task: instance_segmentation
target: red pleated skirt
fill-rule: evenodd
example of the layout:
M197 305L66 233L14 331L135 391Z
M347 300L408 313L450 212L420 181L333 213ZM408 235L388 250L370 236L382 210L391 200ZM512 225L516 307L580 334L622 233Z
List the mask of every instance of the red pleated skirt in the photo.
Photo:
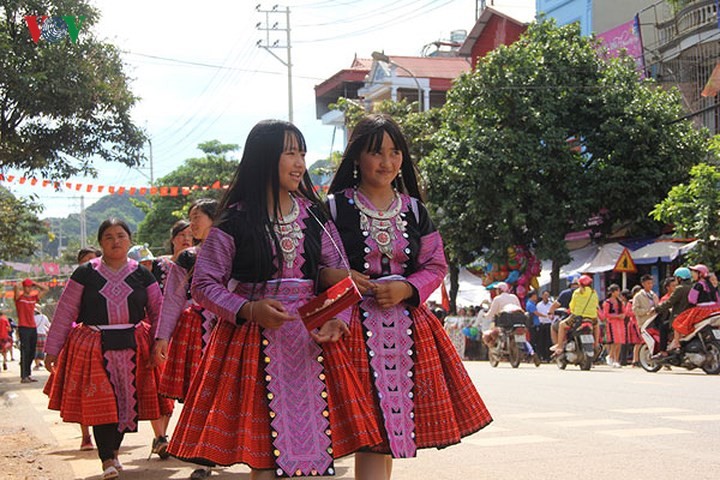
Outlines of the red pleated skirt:
M415 352L413 397L414 401L415 441L418 448L443 447L461 442L461 438L480 430L492 422L492 418L462 363L461 359L439 320L424 305L419 308L410 310L413 321ZM375 388L360 317L360 308L355 306L350 326L351 334L348 341L349 349L366 392L374 392ZM376 452L390 453L387 433L382 428L383 442L369 450ZM377 422L382 426L383 415L377 398L373 397L372 405Z
M606 333L607 343L614 344L625 344L627 340L625 320L621 318L622 319L610 319L606 321Z
M672 325L673 329L679 333L684 337L690 334L694 331L696 324L704 320L713 314L720 312L720 306L715 305L713 306L701 306L688 309L678 315L674 320Z
M638 345L644 343L639 329L637 320L633 317L630 317L627 322L627 326L626 343L630 345Z
M275 468L268 394L261 343L263 339L260 327L255 323L246 323L238 327L225 321L219 321L212 333L198 371L192 379L178 423L170 442L168 452L181 459L202 464L230 465L242 463L256 469L268 469ZM381 439L380 428L373 415L369 390L362 389L351 364L347 349L343 342L322 345L322 350L332 444L332 456L338 458L379 443ZM311 395L313 392L297 392L298 395Z
M184 402L192 377L198 369L202 355L202 327L203 317L198 311L192 308L188 308L181 315L179 319L168 348L168 358L163 368L159 390L161 395Z
M66 422L74 422L89 426L118 423L117 401L105 367L99 332L81 325L72 329L64 346L59 355L55 369L44 386L44 393L49 396L49 409L59 411L62 419ZM150 356L150 326L144 322L135 329L136 349L135 362L127 367L135 369L135 392L137 403L138 420L152 420L172 413L173 402L158 395L159 371L148 367Z

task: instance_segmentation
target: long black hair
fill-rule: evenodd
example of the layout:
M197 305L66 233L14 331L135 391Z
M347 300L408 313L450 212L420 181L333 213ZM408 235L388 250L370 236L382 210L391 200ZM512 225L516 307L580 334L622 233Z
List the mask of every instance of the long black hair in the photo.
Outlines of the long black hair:
M363 118L353 130L340 165L337 170L329 188L329 193L336 193L348 188L357 186L361 179L361 171L357 170L358 179L353 178L353 173L362 153L367 152L376 153L380 151L385 133L389 135L393 142L396 149L401 150L402 156L401 171L402 175L395 178L393 185L398 191L422 200L418 180L418 172L409 152L406 140L399 126L390 116L383 114L372 114Z
M282 153L293 147L303 152L308 151L304 137L298 128L290 122L279 120L265 120L256 124L250 132L245 143L241 160L228 189L223 196L218 207L218 216L216 223L222 220L223 212L238 205L246 215L248 228L255 251L253 255L254 271L258 280L267 276L272 269L272 256L268 238L275 244L275 257L278 267L282 269L284 264L279 242L274 232L272 220L268 212L268 201L267 188L271 189L274 207L273 218L280 218L279 183L278 164ZM306 198L316 205L320 203L306 168L302 181L294 195Z

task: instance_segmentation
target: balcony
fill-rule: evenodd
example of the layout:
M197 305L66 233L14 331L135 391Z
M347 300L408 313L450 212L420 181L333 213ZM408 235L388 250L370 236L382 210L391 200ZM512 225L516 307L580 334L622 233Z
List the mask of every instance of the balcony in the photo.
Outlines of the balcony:
M694 44L701 43L711 36L716 37L720 32L718 28L718 20L715 0L689 0L688 5L683 8L672 18L658 24L658 48L660 52L667 52L671 50L683 50ZM687 45L690 38L691 44Z

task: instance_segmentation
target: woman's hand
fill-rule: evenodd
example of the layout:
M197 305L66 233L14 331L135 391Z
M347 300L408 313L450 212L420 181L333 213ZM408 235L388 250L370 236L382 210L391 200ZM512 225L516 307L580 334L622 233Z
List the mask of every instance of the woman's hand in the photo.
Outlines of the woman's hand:
M273 299L263 299L261 300L248 302L241 307L240 315L248 321L254 322L264 328L275 329L280 327L286 322L296 320L296 317L289 314L281 302Z
M50 372L51 373L53 373L57 362L57 357L56 355L46 354L45 356L44 363L46 370Z
M153 361L151 366L157 366L162 364L166 361L168 349L168 343L169 343L167 339L156 339L155 343L154 343L151 357Z
M310 332L311 337L318 343L335 342L339 340L344 336L350 333L347 325L343 321L336 318L333 318L322 325L318 332L319 333Z
M323 268L319 275L319 285L324 289L334 285L348 276L348 270L329 268ZM373 289L373 285L370 281L370 277L355 270L351 270L350 275L361 294L365 294L369 290Z
M389 282L375 283L374 286L375 300L381 308L390 308L397 305L403 301L409 298L413 295L413 290L409 283L402 281L391 281Z

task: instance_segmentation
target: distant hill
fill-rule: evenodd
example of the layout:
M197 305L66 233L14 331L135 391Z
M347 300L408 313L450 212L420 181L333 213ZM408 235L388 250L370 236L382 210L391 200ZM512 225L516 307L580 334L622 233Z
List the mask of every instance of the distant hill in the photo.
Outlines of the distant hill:
M143 211L132 204L129 195L106 195L85 209L87 240L88 244L97 245L96 235L99 226L106 218L117 217L127 222L133 233L137 231L137 225L144 219L145 215ZM61 241L63 249L69 246L74 248L80 245L80 213L73 213L64 218L50 217L42 220L47 223L56 238L50 243L46 238L43 242L43 250L54 257L58 256L58 249ZM135 199L148 203L147 197L135 195Z

